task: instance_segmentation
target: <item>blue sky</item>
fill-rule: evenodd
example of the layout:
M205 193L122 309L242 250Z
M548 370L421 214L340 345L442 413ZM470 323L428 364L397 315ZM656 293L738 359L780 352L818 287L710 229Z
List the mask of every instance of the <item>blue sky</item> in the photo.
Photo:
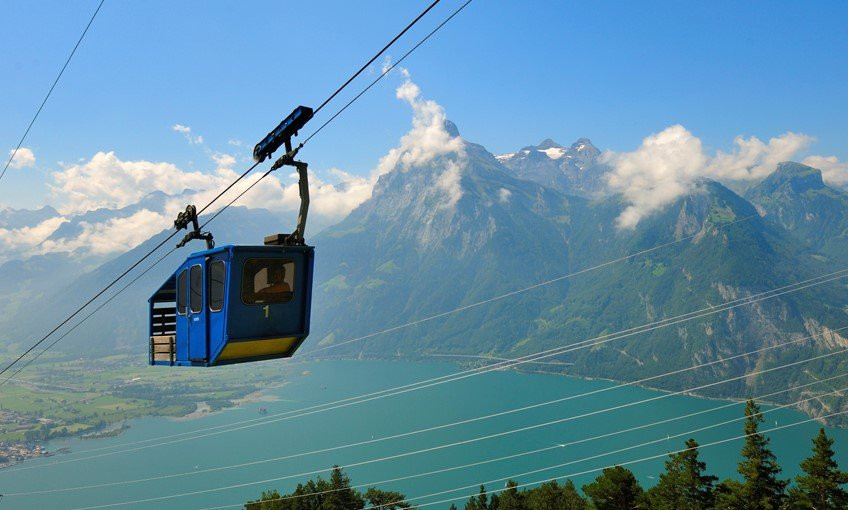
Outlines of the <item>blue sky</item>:
M770 138L790 131L815 137L807 152L848 160L846 116L848 109L848 39L843 35L848 6L845 2L533 2L477 0L404 63L424 97L438 101L466 138L501 154L550 136L564 144L587 135L601 148L627 152L640 146L644 137L681 123L710 150L731 150L736 135ZM316 105L427 3L422 1L211 2L132 2L108 0L26 141L36 156L35 168L11 169L0 185L0 206L33 207L50 202L51 173L100 151L114 151L119 159L170 162L185 170L214 171L209 152L229 153L246 163L250 147L297 104ZM5 4L0 29L0 145L5 153L14 146L98 2L81 0L73 2L17 2ZM316 138L302 155L318 173L334 168L365 176L409 128L411 110L394 96L402 78L395 72ZM389 53L397 57L460 3L445 0ZM366 75L326 109L328 115L366 83ZM205 144L190 144L171 126L187 125ZM234 147L229 140L242 140L246 147Z

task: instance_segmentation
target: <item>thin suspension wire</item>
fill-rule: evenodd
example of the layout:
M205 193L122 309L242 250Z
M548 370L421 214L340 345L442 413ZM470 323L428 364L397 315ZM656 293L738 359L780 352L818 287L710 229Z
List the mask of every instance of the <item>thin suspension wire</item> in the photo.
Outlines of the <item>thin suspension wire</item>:
M340 343L336 346L368 338L407 327L470 308L501 299L589 272L670 246L692 239L701 232L636 252L539 283L502 295L414 321ZM188 432L88 450L80 453L85 453L149 442L155 442L198 432L202 432L270 419L282 415L287 415L320 407L336 405L340 403L372 396L379 394L439 380L459 374L455 373L414 383L357 396L286 412L274 414L268 417L258 418L202 429L198 431ZM759 215L751 215L717 227L717 231L740 222L746 221ZM228 203L227 207L231 206L234 202L259 182L255 181L249 187ZM217 217L217 213L200 227L203 228ZM520 360L512 358L512 363ZM266 173L259 180L265 177Z
M374 80L332 116L310 135L304 140L304 144L316 135L364 94L369 90L386 75L433 35L437 32L454 17L462 11L473 0L468 0L437 26L399 59L386 69Z
M71 328L60 336L36 355L25 362L22 366L18 367L16 371L0 382L0 387L10 381L19 373L27 367L56 344L79 327L83 323L113 300L133 284L141 278L166 258L177 250L176 246L170 250L124 286L111 296L78 322Z
M104 3L105 0L101 0L95 10L60 71L43 100L14 150L6 163L2 172L0 172L0 181L2 179L23 143L57 84L62 76L89 29Z
M357 71L322 103L314 110L314 114L316 114L328 103L354 80L358 76L366 69L413 26L434 7L441 1L439 0L435 0L399 33Z
M454 442L377 458L347 464L343 467L348 468L388 461L479 442L546 427L602 413L604 410L599 410L550 421ZM197 490L183 493L166 495L108 504L85 507L87 509L103 508L158 501L222 491L314 475L329 471L333 467L326 467L319 469L257 481L246 482L228 486ZM708 387L786 368L848 352L847 348L841 350L786 364L719 381L682 391L671 393L666 393L653 397L617 406L610 409L619 409L654 401L682 394L687 391L694 391Z
M354 489L378 486L405 480L430 476L447 472L461 470L482 465L495 463L564 448L570 446L652 427L659 425L721 410L735 406L742 405L745 401L733 401L720 406L633 427L569 442L484 460L466 464L447 467L425 472L415 473L410 475L351 486ZM848 373L808 383L751 398L759 400L789 391L823 383L838 378L848 376ZM266 503L326 494L339 491L345 489L331 489L309 493L262 500ZM806 401L848 390L848 386L841 390L835 390L828 393L823 393L786 405L794 406ZM235 504L204 508L201 510L215 510L243 506L244 502ZM12 494L9 496L40 494L41 492L27 493Z
M98 488L135 483L139 483L245 467L312 455L401 438L506 415L595 394L645 382L651 378L617 385L540 403L487 415L379 438L289 455L213 468L145 478L65 488L50 489L13 494L16 495L54 493ZM815 335L767 347L719 360L656 376L653 378L679 374L684 371L702 368L718 363L726 363L739 357L757 354L772 349L809 340L826 333ZM831 381L848 376L848 373L845 373L755 397L758 400L794 390ZM628 430L634 430L710 412L739 404L739 402L732 402L721 406L684 415L680 417L663 420L650 425L639 426ZM617 432L569 443L566 446L623 433ZM599 413L611 411L618 408L606 408ZM690 388L681 392L690 392L700 388ZM848 328L846 326L832 331L837 332ZM745 377L758 374L747 374Z
M843 415L848 414L848 409L815 418L810 418L784 425L777 426L754 433L741 435L711 442L689 448L685 448L673 451L617 463L610 465L578 472L561 475L553 478L518 484L513 488L522 488L563 479L594 473L617 466L625 466L662 458L666 458L670 455L682 453L688 451L700 449L743 439L756 434L764 434L797 426L808 423ZM362 510L373 510L417 499L422 499L452 492L477 488L481 485L502 481L513 477L507 477L472 485L465 486L451 490L434 493L396 501L379 506L369 506ZM462 500L470 496L466 495L458 497L425 503L414 505L418 508ZM488 494L500 493L507 488L488 490Z
M58 462L21 467L10 471L17 471L44 467L142 450L153 447L163 446L222 434L332 410L430 387L478 375L497 369L496 364L485 367L457 373L457 377L449 380L440 380L420 386L408 388L390 393L328 407L314 406L319 409L284 416L270 420L235 427L230 425L222 426L227 428L216 431L153 444L80 458L63 460ZM673 325L689 320L733 309L826 283L845 277L848 270L837 271L842 274L837 276L825 275L756 295L750 297L755 299L742 298L727 303L736 303L731 306L711 307L705 309L696 315L686 314L677 317L688 317L660 324L656 322L649 328L642 327L632 328L625 334L615 337L611 334L577 343L576 347L567 346L542 352L537 358L544 358L559 354L559 352L550 352L565 349L575 350L604 344L611 341ZM830 278L812 283L806 283L826 277ZM529 362L526 358L514 364ZM790 287L806 284L795 289ZM595 341L601 337L604 341ZM782 290L778 293L773 293L777 290Z
M197 216L201 214L210 206L219 199L234 186L245 177L254 169L259 165L259 162L256 162L239 176L236 180L231 183L208 203L201 209L197 212ZM221 212L219 211L215 216Z

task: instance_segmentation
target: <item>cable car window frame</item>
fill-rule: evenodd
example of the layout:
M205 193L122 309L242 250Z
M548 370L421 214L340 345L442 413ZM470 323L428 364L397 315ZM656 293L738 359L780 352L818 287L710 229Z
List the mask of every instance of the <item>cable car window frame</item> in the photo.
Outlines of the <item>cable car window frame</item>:
M260 257L253 257L245 260L242 265L242 277L240 293L240 298L243 304L248 305L256 305L261 306L273 304L285 304L293 301L295 297L294 289L297 272L297 264L294 259L288 258ZM250 294L254 296L259 293L257 291L247 292L246 286L249 281L252 287L258 271L248 276L247 271L250 264L259 261L278 262L285 266L291 263L292 269L290 292L281 294L285 295L285 299L256 301L255 296L253 302L246 298L246 294Z
M212 312L218 312L222 311L224 307L226 284L226 262L223 260L214 260L208 264L207 279L207 299L209 310ZM214 279L212 275L213 267L217 265L223 267L223 271L221 279L219 280ZM219 295L219 299L213 300L214 293L213 291L213 285L216 285ZM213 306L213 303L217 303L218 307Z
M176 307L178 315L186 315L188 307L187 291L188 273L188 269L183 269L178 275L176 281Z
M189 270L189 276L188 280L189 292L188 307L192 314L201 313L203 308L203 270L202 265L198 264L190 267ZM200 290L197 294L197 308L195 308L195 289L194 280L195 268L197 268L199 276L199 283L196 287Z

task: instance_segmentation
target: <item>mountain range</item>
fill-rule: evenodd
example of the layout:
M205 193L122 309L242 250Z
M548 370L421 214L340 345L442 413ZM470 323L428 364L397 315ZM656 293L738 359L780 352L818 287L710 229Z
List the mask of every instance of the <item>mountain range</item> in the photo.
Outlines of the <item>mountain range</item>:
M848 261L848 193L823 184L819 170L796 163L783 163L765 179L747 188L743 197L717 181L701 180L696 190L640 221L634 229L617 229L615 220L627 205L621 196L605 192L604 174L609 171L588 138L566 147L549 140L498 157L476 143L465 141L461 158L445 153L420 164L397 168L379 177L370 197L340 222L308 238L316 247L312 333L300 352L342 343L322 356L428 358L447 355L475 355L514 358L714 306L844 268ZM743 375L848 347L848 339L839 329L848 325L845 282L841 280L552 357L543 368L577 376L631 381L794 340L798 343L650 382L653 387L672 390L692 387L714 379ZM0 343L10 352L17 351L66 315L165 236L163 232L93 270L70 254L50 254L6 261L0 268L5 285L0 295ZM68 355L104 356L121 349L146 356L146 299L186 253L174 253L60 345ZM787 370L779 370L704 389L698 393L715 397L738 397L772 391L843 373L848 365L843 356L832 356ZM282 230L277 216L260 209L232 208L211 226L219 242L259 243L263 235ZM6 211L0 212L0 226L36 222L51 211ZM844 402L842 398L821 398L805 405L806 412L817 416ZM350 343L345 341L465 307L460 311ZM651 251L571 277L566 276L646 249ZM780 402L799 399L799 390L773 397ZM446 130L458 137L458 129L449 123Z

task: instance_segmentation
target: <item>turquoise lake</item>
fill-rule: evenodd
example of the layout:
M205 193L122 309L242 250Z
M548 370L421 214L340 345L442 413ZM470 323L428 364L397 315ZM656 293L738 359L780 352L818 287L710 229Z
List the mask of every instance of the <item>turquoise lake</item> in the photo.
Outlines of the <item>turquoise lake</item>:
M725 405L729 402L674 395L648 403L493 438L398 458L369 461L527 427L657 396L660 392L628 387L440 430L395 439L265 463L257 461L355 443L495 413L607 387L614 383L540 374L499 371L359 404L282 420L278 414L449 374L461 370L453 364L391 361L324 361L307 363L280 363L291 382L268 393L278 400L253 403L192 420L153 418L131 421L131 428L116 438L56 441L48 446L52 450L68 446L72 453L26 462L0 472L0 508L29 509L60 508L204 508L231 505L234 509L271 488L286 492L315 475L299 475L340 465L366 464L345 468L354 485L367 484L405 493L416 505L456 497L459 509L476 489L448 490L487 482L487 489L502 488L505 478L512 477L520 484L572 474L678 450L693 429L742 417L742 403L696 416L576 444L568 443ZM811 440L820 424L810 422L768 434L786 477L796 475L799 461L810 454ZM709 471L722 478L734 475L741 439L701 449ZM702 444L742 435L742 421L690 434ZM651 486L663 468L664 457L629 465L644 486ZM802 413L781 409L765 414L764 429L806 420ZM545 451L430 475L382 483L389 480L541 449ZM841 466L848 467L848 431L832 429ZM24 495L19 493L114 483L94 488ZM578 487L597 476L597 472L573 476ZM602 454L650 441L655 443L610 455ZM197 474L190 473L235 464L247 465ZM185 473L190 474L131 483L121 482ZM516 477L522 473L565 463L571 464ZM449 502L423 507L447 510ZM415 497L438 492L443 494L421 499ZM267 408L267 415L260 415L259 407Z

